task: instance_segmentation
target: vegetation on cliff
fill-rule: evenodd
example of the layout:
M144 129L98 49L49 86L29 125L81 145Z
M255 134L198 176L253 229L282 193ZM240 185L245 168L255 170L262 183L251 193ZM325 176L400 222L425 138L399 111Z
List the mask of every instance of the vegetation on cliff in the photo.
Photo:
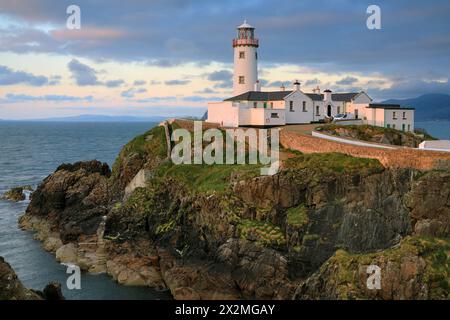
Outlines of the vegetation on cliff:
M362 254L353 254L343 250L339 250L312 276L300 285L295 296L299 299L428 299L449 299L450 287L450 239L406 237L399 246L379 252ZM367 286L367 268L370 264L380 267L381 289L377 290L370 290Z
M165 283L176 298L190 297L203 298L256 298L260 299L291 298L300 281L307 279L297 292L299 298L357 298L372 297L356 287L358 265L374 258L381 263L388 261L413 261L418 270L417 283L442 289L429 289L430 297L443 298L448 291L443 282L443 270L448 270L448 262L439 250L447 245L441 241L448 236L450 172L418 173L409 169L384 168L378 160L358 158L338 153L306 154L284 150L290 157L283 161L279 174L259 177L259 165L175 165L168 161L164 128L157 127L129 142L122 150L114 165L111 175L97 162L61 167L38 188L27 211L27 219L35 216L46 217L54 230L58 230L64 243L84 240L86 234L93 236L106 216L104 238L107 243L108 271L121 281L133 279L132 283ZM124 197L124 190L142 168L148 171L145 182ZM389 299L401 297L392 285L381 298ZM408 240L409 235L423 242L424 249ZM423 292L413 290L409 297L421 299ZM323 283L332 284L329 292L321 287ZM172 128L182 125L174 122Z

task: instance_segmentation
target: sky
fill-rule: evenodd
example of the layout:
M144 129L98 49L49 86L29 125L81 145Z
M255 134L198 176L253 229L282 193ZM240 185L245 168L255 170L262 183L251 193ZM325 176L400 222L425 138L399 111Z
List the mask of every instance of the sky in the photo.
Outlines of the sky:
M300 80L303 92L310 92L317 86L337 92L365 91L377 101L393 98L410 98L429 93L450 93L450 1L388 0L383 1L347 0L280 0L276 1L250 0L129 0L125 1L105 0L90 1L78 0L0 0L0 119L29 119L94 114L146 116L198 116L204 113L208 101L219 101L232 95L233 50L231 43L236 34L236 27L246 20L255 27L260 43L258 50L259 76L264 90L277 90L283 82L289 88L294 80ZM369 30L366 25L368 5L377 4L381 10L381 30ZM65 26L70 14L66 13L68 5L78 5L81 11L81 29L71 30Z

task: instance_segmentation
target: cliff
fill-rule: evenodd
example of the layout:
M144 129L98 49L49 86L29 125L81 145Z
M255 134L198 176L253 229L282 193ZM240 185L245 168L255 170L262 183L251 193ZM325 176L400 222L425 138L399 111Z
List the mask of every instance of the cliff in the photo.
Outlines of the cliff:
M45 249L56 252L57 260L76 263L91 272L106 272L120 283L170 289L175 299L272 299L311 298L448 299L448 242L450 210L450 172L384 168L377 160L357 158L337 153L307 155L285 150L287 156L279 173L273 176L259 176L259 167L255 165L173 165L168 159L164 127L156 127L143 135L135 138L122 149L111 171L105 164L93 161L61 166L41 184L33 194L27 211L20 221L22 227L37 230L36 238L43 241ZM359 266L378 263L387 276L382 282L384 292L368 293ZM398 269L405 270L405 281L389 281ZM187 124L179 121L171 125L171 129Z
M50 283L45 287L43 291L38 291L32 290L25 288L10 265L5 261L3 257L0 257L0 300L62 300L64 299L61 292L61 288L60 284L54 282Z

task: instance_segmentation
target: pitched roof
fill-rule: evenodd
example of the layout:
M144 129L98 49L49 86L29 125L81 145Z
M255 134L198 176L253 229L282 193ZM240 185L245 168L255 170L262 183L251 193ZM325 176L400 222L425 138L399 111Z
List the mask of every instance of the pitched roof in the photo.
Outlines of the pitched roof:
M250 91L224 100L225 101L279 101L284 100L285 97L294 91L274 91L268 92L254 91ZM336 93L332 95L332 101L351 101L358 93ZM323 101L324 97L324 94L309 93L304 93L314 101Z
M276 91L268 92L254 91L250 91L245 93L229 98L223 101L278 101L282 100L288 95L293 92L291 91Z

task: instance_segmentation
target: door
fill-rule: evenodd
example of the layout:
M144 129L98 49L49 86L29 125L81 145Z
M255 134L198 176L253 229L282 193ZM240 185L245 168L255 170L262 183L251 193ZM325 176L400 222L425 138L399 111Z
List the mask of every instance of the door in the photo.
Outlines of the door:
M331 117L332 113L332 109L331 105L328 105L327 110L327 116L330 117Z

